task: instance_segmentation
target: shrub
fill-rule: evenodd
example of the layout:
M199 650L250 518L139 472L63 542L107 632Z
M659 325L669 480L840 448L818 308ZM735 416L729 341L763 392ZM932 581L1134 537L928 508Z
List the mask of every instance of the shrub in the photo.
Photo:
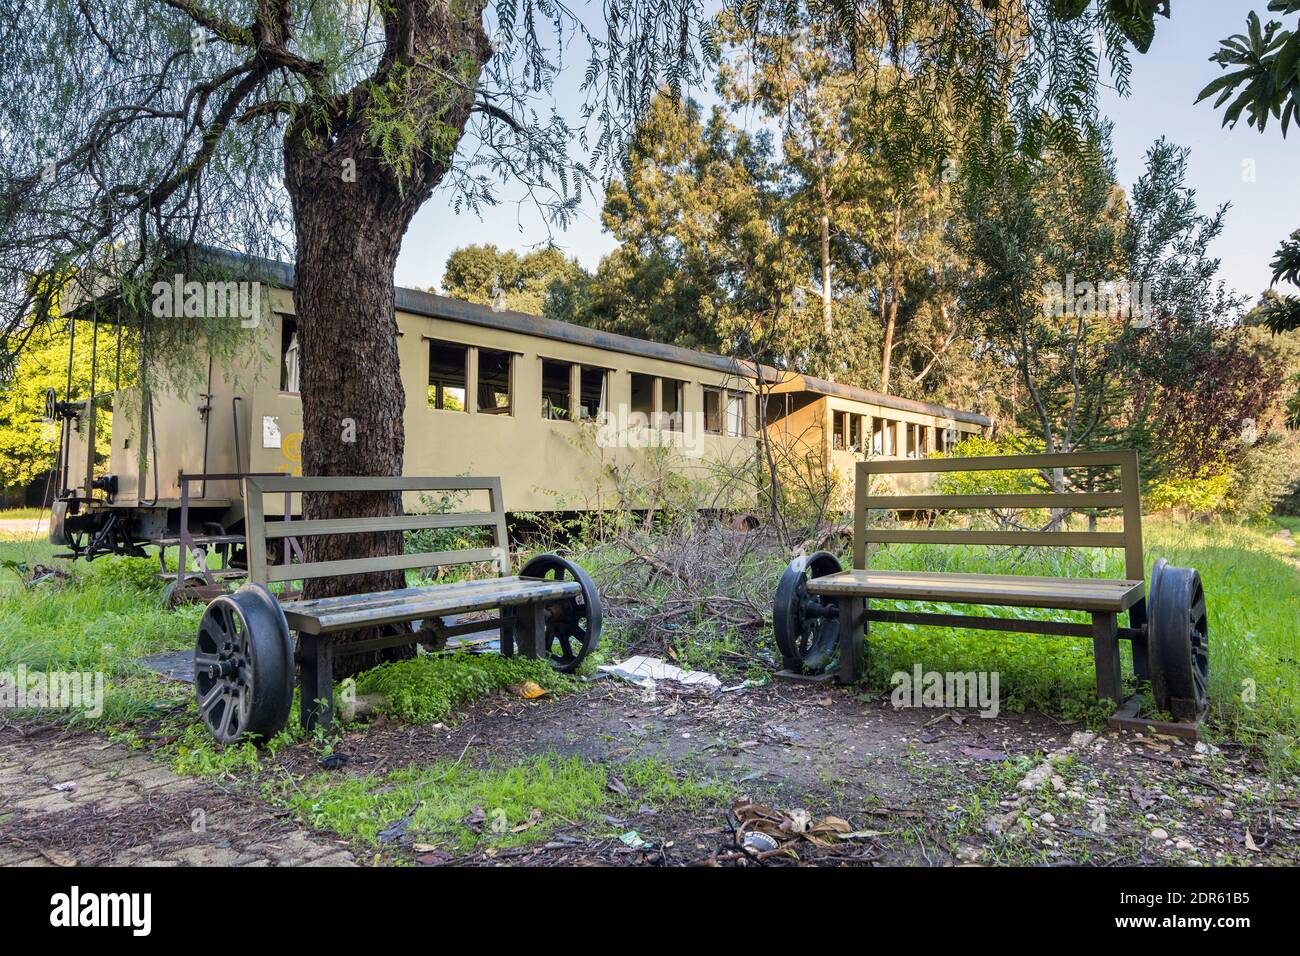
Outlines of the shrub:
M1232 478L1225 496L1223 511L1234 519L1255 521L1264 519L1287 494L1300 466L1300 440L1296 436L1273 433L1261 439L1244 451L1234 468Z
M1232 479L1231 473L1224 473L1202 477L1171 477L1152 483L1148 488L1144 497L1144 506L1150 511L1177 510L1192 514L1203 515L1219 511L1224 505Z

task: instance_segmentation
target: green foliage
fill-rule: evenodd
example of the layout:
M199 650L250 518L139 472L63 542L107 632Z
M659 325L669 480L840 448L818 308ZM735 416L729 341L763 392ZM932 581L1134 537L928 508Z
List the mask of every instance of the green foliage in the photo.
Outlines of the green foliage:
M490 545L492 539L491 530L487 528L430 528L404 533L404 544L406 553L429 553L481 547ZM428 514L444 514L454 512L466 496L447 493L435 498L424 494L420 495L421 506L417 513Z
M135 566L128 563L125 575L119 579L111 562L65 566L71 577L44 583L28 591L10 572L0 570L0 670L12 670L22 664L32 671L97 671L105 674L105 712L99 723L131 719L152 711L158 704L185 696L188 689L160 683L147 674L137 659L147 654L192 648L202 609L194 605L170 611L160 606L156 582L133 573ZM54 548L45 544L0 542L0 561L52 565Z
M522 657L508 658L493 654L460 653L449 655L435 655L384 664L357 677L357 690L363 694L379 693L385 696L384 713L412 723L426 723L447 720L457 709L502 687L531 680L552 693L563 693L575 686L572 678L558 673L545 660L530 660Z
M936 491L942 494L1014 494L1048 490L1046 484L1036 471L1012 470L945 472L936 476ZM996 438L987 438L975 435L964 439L954 446L951 453L953 457L974 457L1042 453L1042 443L1024 439L1014 435L1003 435ZM930 457L944 457L936 453Z
M1300 30L1285 29L1281 22L1271 20L1263 25L1258 15L1252 10L1247 17L1247 33L1234 35L1221 41L1221 49L1209 58L1224 70L1233 69L1212 81L1198 95L1197 102L1218 94L1213 108L1224 107L1223 126L1235 126L1245 111L1247 125L1264 131L1270 117L1279 118L1284 138L1300 104ZM1295 0L1271 0L1268 10L1281 13L1300 13L1300 3Z
M530 314L565 319L574 307L568 300L590 278L575 259L565 257L557 248L548 247L522 254L489 244L466 246L453 251L447 259L441 284L442 294L467 301Z
M43 421L47 389L54 388L62 400L67 398L69 352L68 323L52 322L35 330L22 353L10 378L0 378L0 490L24 487L54 465L58 446L58 421L51 426ZM90 392L93 344L88 323L80 323L72 357L72 396L74 400L85 398ZM97 392L112 391L115 355L102 328L96 374ZM96 437L96 459L106 465L111 441L111 415L100 409ZM124 370L129 376L132 357L124 351ZM123 386L131 385L128 377Z
M606 766L579 757L545 754L507 766L472 767L458 761L408 767L385 775L344 779L322 773L279 797L312 826L323 827L373 846L383 845L380 834L403 820L402 841L442 846L457 854L488 846L502 848L544 839L562 827L608 827L603 818L647 805L657 809L690 809L724 801L730 791L724 785L679 772L661 759L643 758ZM627 791L625 795L610 787L616 776Z
M757 316L772 312L774 295L788 294L795 284L779 221L778 177L769 136L753 136L729 124L720 107L705 116L694 102L682 103L662 93L653 100L631 143L622 178L608 186L601 220L620 245L602 261L589 290L589 314L577 320L612 331L712 351L750 350Z
M1208 515L1221 510L1224 506L1232 479L1231 473L1225 473L1200 477L1168 477L1151 483L1144 496L1144 506L1153 512L1174 509L1198 515Z
M1264 520L1287 493L1300 472L1300 436L1276 433L1264 437L1251 445L1242 453L1235 464L1225 497L1223 511L1226 516L1237 520L1258 522Z

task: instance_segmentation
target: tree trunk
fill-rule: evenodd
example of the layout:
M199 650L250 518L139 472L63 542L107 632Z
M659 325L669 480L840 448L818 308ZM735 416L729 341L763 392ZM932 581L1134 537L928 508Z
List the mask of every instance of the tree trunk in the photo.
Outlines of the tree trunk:
M824 214L821 218L821 281L823 329L825 335L830 336L833 330L832 309L832 297L830 249L830 235L829 216Z
M889 270L889 303L885 318L884 340L882 354L881 393L888 394L890 386L892 351L897 319L897 307L900 290L899 262L898 258L900 254L899 243L901 236L901 209L895 208L894 229Z
M297 247L294 294L301 346L303 423L302 466L304 476L400 476L403 468L405 395L400 372L395 312L394 267L410 220L448 170L452 152L469 116L474 85L437 84L429 94L420 83L410 86L408 107L425 121L427 137L401 173L371 148L365 108L371 84L382 77L361 82L324 130L294 122L285 138L285 183L294 211ZM429 58L441 71L477 74L492 52L480 23L482 1L457 8L437 1L403 9L412 15L393 26L408 32L412 58ZM389 516L403 513L400 493L304 494L304 518ZM306 538L302 542L307 562L399 554L404 550L402 532ZM314 598L404 587L405 575L399 571L305 581L304 597ZM336 656L335 677L350 676L385 659L414 655L413 646L384 652ZM340 636L337 643L373 636L370 631ZM455 131L451 146L438 138Z

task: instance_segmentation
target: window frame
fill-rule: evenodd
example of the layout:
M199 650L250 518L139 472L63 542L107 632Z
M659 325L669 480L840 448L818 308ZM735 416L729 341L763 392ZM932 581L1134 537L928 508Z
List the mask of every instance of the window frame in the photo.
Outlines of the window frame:
M515 408L516 364L518 353L508 350L474 345L473 352L475 395L473 412L494 417L513 417ZM481 403L483 385L481 356L484 351L497 355L505 356L506 361L506 390L507 404L503 406L493 406L485 410Z
M461 414L470 412L470 387L473 346L440 338L426 337L426 406L428 410ZM463 383L460 387L463 392L462 403L463 407L459 409L447 408L439 403L446 388L442 382L434 383L432 380L434 372L432 351L434 347L462 349L464 354L463 369ZM428 390L436 387L438 399L432 399L428 394Z

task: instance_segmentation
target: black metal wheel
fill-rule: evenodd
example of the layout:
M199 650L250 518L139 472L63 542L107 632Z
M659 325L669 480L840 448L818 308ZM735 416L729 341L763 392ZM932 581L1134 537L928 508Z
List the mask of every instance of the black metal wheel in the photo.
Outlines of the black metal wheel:
M1179 720L1191 721L1200 716L1208 704L1208 624L1204 592L1199 574L1195 569L1171 566L1162 558L1157 561L1152 571L1148 607L1148 653L1152 687L1157 707L1172 714Z
M807 584L810 579L840 572L842 568L837 558L828 552L820 551L792 561L783 574L777 587L773 620L775 637L786 669L807 674L825 673L830 667L838 647L838 602L807 593Z
M598 646L602 620L602 609L599 594L590 576L576 564L553 554L543 554L530 559L520 572L521 577L558 581L575 580L581 585L581 594L547 604L544 611L545 631L544 641L549 660L555 669L564 673L573 673L590 652Z
M276 598L264 586L248 583L232 594L219 596L209 604L201 619L194 656L195 689L201 718L217 741L229 744L251 735L267 740L286 725L291 707L294 678L293 644L285 616Z

